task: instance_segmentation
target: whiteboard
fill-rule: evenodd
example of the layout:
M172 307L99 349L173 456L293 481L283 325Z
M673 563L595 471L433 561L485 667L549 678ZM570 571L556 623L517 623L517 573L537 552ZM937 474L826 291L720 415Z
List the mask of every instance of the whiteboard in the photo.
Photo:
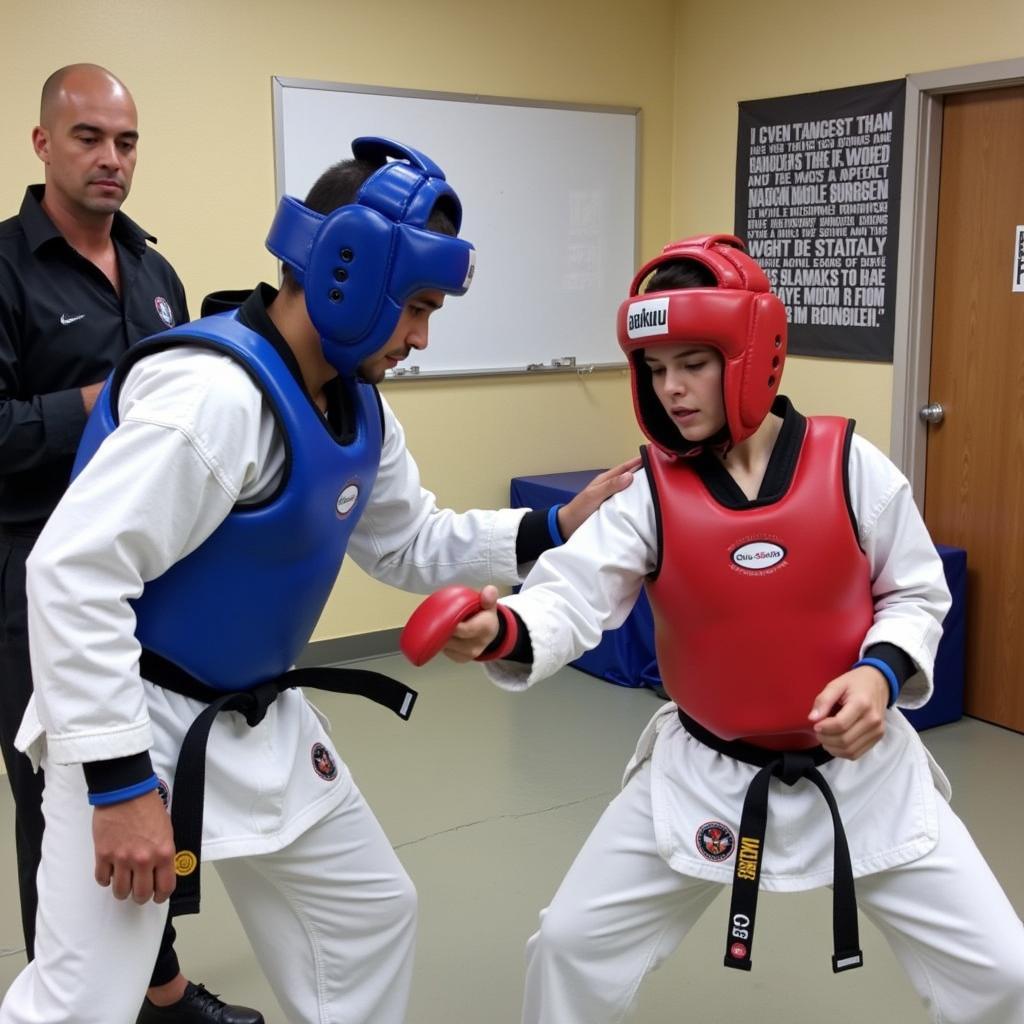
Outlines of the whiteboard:
M437 92L417 92L274 77L272 82L277 193L303 198L320 174L332 164L351 157L350 140L363 135L387 136L424 152L442 168L463 202L464 214L460 235L475 245L478 257L473 284L465 297L450 296L431 320L429 346L388 375L411 379L427 376L558 371L625 365L615 337L615 314L636 268L638 110L625 108L564 106L510 99Z

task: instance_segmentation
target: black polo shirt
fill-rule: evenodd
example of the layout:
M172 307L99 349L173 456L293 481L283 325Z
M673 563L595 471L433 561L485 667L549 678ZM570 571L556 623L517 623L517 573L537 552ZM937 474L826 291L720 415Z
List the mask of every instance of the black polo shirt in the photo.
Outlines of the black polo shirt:
M121 279L120 297L101 270L71 247L42 209L43 186L29 186L18 215L0 223L0 526L42 525L66 489L86 417L79 388L104 380L126 349L143 338L189 319L183 286L170 264L146 243L156 241L123 213L115 213L112 228Z

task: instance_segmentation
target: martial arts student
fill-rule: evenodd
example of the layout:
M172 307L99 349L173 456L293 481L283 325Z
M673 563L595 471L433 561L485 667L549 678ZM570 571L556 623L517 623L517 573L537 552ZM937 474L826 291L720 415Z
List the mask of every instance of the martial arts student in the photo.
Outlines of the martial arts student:
M401 427L375 386L388 368L428 343L428 320L448 295L463 295L473 277L474 247L457 237L462 204L436 164L414 149L372 137L353 143L355 158L326 171L303 203L284 197L266 244L287 266L281 291L260 285L236 312L201 319L135 345L104 388L85 433L72 484L50 517L28 562L29 625L35 691L16 743L46 770L36 958L15 978L0 1007L1 1024L131 1024L143 997L172 897L175 913L197 910L200 858L214 861L280 1004L293 1024L401 1024L408 996L416 915L416 891L331 742L325 722L295 685L306 681L371 697L406 718L414 694L391 679L353 671L330 683L324 671L288 672L319 619L347 550L368 573L397 586L425 591L455 580L513 582L550 542L546 509L451 512L423 489ZM633 479L612 471L575 508L558 511L558 526L567 535L601 499Z
M834 971L861 966L856 905L880 928L935 1024L1017 1024L1024 1021L1024 926L949 803L949 784L898 707L919 708L931 694L934 657L950 600L941 564L903 475L840 417L804 417L777 392L786 352L786 317L762 270L731 236L703 236L671 245L639 271L618 314L618 339L630 362L636 415L649 441L635 485L610 500L567 544L543 555L520 593L499 601L494 587L469 596L443 591L420 606L403 635L403 648L421 662L441 646L457 661L479 656L494 683L520 691L571 661L626 618L642 585L653 607L659 668L671 702L658 710L642 735L620 791L591 833L529 941L523 1021L529 1024L609 1024L625 1019L642 979L675 949L724 884L734 883L724 948L725 966L750 970L758 887L785 892L834 885ZM703 1019L711 1009L694 1007L679 1020Z
M77 446L102 384L127 348L153 333L189 320L184 288L170 263L153 247L156 240L121 210L131 190L138 156L138 113L132 95L116 75L92 63L60 67L45 80L41 91L39 123L32 132L33 147L44 168L44 185L29 185L17 216L0 223L0 560L0 743L14 800L19 885L26 959L34 958L36 879L42 840L42 776L13 745L32 690L24 567L35 540L68 483ZM265 1024L258 1010L228 1003L182 974L174 947L175 932L169 921L137 1024Z

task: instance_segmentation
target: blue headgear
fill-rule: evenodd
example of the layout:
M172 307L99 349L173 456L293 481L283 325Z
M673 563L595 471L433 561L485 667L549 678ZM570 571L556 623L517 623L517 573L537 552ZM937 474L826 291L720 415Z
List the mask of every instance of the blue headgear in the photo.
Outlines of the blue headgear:
M461 223L461 203L440 168L424 154L391 140L366 136L352 141L353 156L380 167L362 185L353 204L342 206L326 215L318 214L290 196L283 197L265 243L270 252L287 264L303 289L309 315L321 337L325 358L342 374L352 375L360 362L387 343L410 296L426 288L456 295L465 294L473 276L476 252L469 242L425 229L426 222L440 198L458 230Z

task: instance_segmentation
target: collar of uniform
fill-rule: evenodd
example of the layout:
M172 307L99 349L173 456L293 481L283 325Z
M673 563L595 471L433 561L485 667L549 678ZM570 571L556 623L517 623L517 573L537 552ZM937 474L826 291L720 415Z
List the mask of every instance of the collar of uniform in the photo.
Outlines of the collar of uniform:
M794 407L788 398L780 395L773 402L771 412L782 418L782 425L774 446L756 500L748 499L717 456L706 449L694 460L694 466L712 496L726 508L738 509L759 507L777 502L786 492L791 482L806 429L806 419Z
M260 283L239 307L239 320L246 326L260 334L271 343L305 393L305 385L299 365L294 353L269 316L268 308L279 291L266 283ZM331 379L323 386L327 402L327 424L336 440L343 445L349 443L355 435L355 414L352 397L339 376ZM222 298L230 293L220 292L213 295L224 308L230 300Z
M37 252L43 245L55 239L65 239L41 206L45 185L32 185L27 188L19 213L19 219L29 245L33 252ZM112 237L123 244L133 253L140 255L145 251L147 242L157 242L156 238L143 229L122 212L118 211L114 215L111 231Z
M242 323L262 336L272 344L296 380L305 388L300 367L293 351L268 314L268 307L277 295L279 291L266 283L261 283L252 291L239 308L239 318Z

